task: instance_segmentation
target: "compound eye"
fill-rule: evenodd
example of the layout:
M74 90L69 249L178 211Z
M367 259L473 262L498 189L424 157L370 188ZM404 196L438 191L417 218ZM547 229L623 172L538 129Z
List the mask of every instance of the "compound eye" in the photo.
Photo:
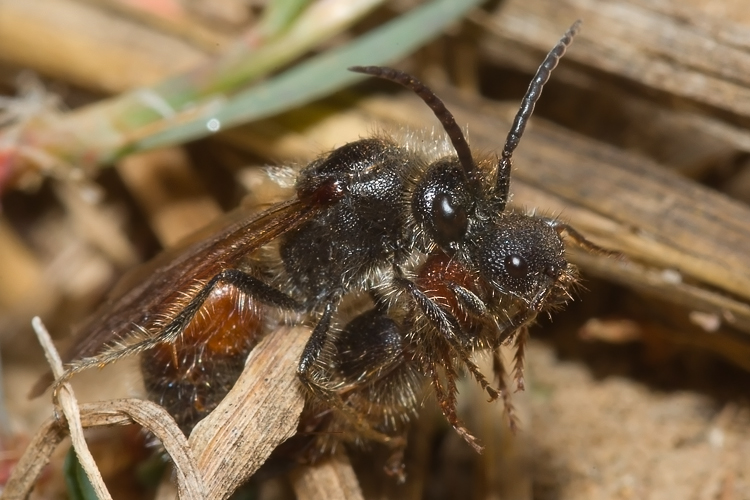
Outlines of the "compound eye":
M519 279L525 278L528 274L528 263L524 258L516 254L511 254L506 257L504 261L506 273L512 278Z
M450 196L446 194L440 194L435 197L433 207L433 212L435 227L436 231L441 243L445 244L458 241L462 239L467 231L468 223L468 219L467 210L461 205L456 205Z

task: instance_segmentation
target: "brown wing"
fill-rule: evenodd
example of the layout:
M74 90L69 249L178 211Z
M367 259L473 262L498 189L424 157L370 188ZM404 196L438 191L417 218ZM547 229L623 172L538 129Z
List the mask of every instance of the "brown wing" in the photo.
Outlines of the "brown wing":
M320 206L296 200L278 203L258 215L249 214L248 208L241 208L229 213L207 229L198 232L176 248L163 253L124 276L101 307L78 329L74 343L64 357L67 361L96 355L106 346L133 333L137 327L146 327L170 311L178 310L187 295L198 283L207 281L224 269L233 267L247 254L302 224L320 210ZM32 396L40 394L52 382L48 376L34 387Z

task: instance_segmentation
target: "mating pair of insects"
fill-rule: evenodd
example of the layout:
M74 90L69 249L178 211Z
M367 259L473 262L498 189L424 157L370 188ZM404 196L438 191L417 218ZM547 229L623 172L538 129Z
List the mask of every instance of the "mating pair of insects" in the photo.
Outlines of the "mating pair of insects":
M166 407L186 433L221 401L241 372L247 354L262 337L289 321L308 323L314 328L297 367L299 380L310 395L299 428L307 458L315 458L342 441L379 441L402 447L409 422L415 418L424 386L431 387L443 414L458 433L477 450L482 448L456 415L456 378L461 370L470 373L493 400L501 396L514 423L499 347L513 341L517 346L515 381L522 388L522 356L527 327L539 314L565 304L577 279L576 269L566 261L564 238L590 251L606 253L560 220L506 210L513 155L544 85L580 27L576 21L547 56L533 78L499 157L476 158L454 118L435 94L412 76L385 67L355 67L350 70L390 80L411 89L431 108L445 130L448 141L404 143L382 136L355 141L323 155L299 171L294 197L254 216L240 210L226 217L214 233L156 258L123 284L80 331L63 380L89 367L102 366L129 355L140 354L145 384L152 398ZM493 353L495 387L471 359L476 352Z

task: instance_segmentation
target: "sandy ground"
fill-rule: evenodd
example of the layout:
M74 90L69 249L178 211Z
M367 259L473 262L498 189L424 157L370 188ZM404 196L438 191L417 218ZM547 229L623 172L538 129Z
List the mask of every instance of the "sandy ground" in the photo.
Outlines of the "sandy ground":
M594 379L586 367L576 363L559 361L550 346L534 343L528 356L533 387L529 398L532 417L534 498L595 499L749 499L750 492L750 410L746 404L728 403L721 405L708 396L685 390L665 392L634 381L615 376L600 380Z

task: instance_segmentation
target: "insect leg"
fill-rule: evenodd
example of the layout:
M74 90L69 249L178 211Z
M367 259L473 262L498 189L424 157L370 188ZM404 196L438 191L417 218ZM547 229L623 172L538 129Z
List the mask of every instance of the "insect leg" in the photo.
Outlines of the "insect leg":
M493 401L499 397L499 392L493 388L470 357L470 353L464 348L458 336L460 329L458 322L454 316L446 311L419 289L416 283L404 278L395 278L395 283L408 292L431 323L439 330L450 346L461 359L480 385L488 394Z
M458 336L460 329L458 322L454 316L446 311L421 291L415 283L403 278L396 278L396 283L410 294L428 319L441 333L448 343L451 350L456 353L480 385L488 394L492 400L497 399L501 392L493 388L470 358L470 354L463 346ZM456 412L456 387L455 382L457 374L451 358L446 355L444 361L444 366L447 389L443 384L436 366L432 364L428 370L436 392L436 397L444 415L458 433L465 439L467 443L478 451L482 449L475 437L471 435L458 418Z
M525 352L526 341L528 337L528 325L523 325L517 332L515 341L516 351L514 358L514 363L513 376L516 383L516 392L525 390L524 368Z
M528 325L533 322L538 313L536 309L528 308L523 312L510 318L507 324L501 326L495 322L500 331L497 337L498 346L509 338L515 337L514 342L517 350L514 359L513 377L516 384L516 391L524 390L524 380L523 373L524 369L525 345L528 335ZM467 311L479 317L487 317L488 312L483 301L470 290L452 282L447 282L448 286L454 294L459 304ZM498 367L502 368L501 359L496 356L495 363L495 373L500 383L499 389L503 396L503 401L511 418L514 410L510 404L504 378L498 372Z
M364 418L369 426L390 436L398 436L385 470L391 475L403 478L403 454L406 443L407 424L416 417L423 382L420 371L405 351L403 326L388 316L387 311L376 306L352 319L328 341L325 349L330 357L329 366L333 375L330 386L334 387L346 404ZM360 440L358 433L352 432L347 417L331 423L330 430L334 432L341 429L344 439Z
M532 313L523 315L516 319L517 323L512 322L505 328L501 329L498 346L493 351L493 370L497 384L497 388L501 395L504 408L508 416L511 429L515 433L520 426L511 399L509 388L505 380L506 373L499 346L506 338L515 334L517 350L514 360L514 368L513 372L517 385L517 390L523 390L523 376L524 344L527 337L526 324L536 315ZM448 282L448 286L455 295L458 301L464 309L479 317L488 317L488 311L483 301L471 291L453 282Z
M330 300L325 305L322 316L316 325L308 341L305 346L298 365L298 374L303 383L307 385L312 382L309 378L316 362L320 358L330 326L333 313L336 308L336 301Z
M458 417L456 410L456 403L457 388L455 382L457 375L453 362L449 356L444 356L444 360L443 365L447 387L444 386L436 363L431 363L428 370L438 403L444 416L460 436L473 448L480 454L483 448L476 439L468 430Z
M154 347L159 344L174 342L180 334L195 316L214 288L220 282L229 284L264 303L289 310L300 310L302 306L290 297L249 274L236 269L225 269L216 275L204 285L183 309L162 328L155 332L136 327L139 332L130 339L124 339L108 345L101 353L75 361L69 365L61 377L54 384L55 389L74 374L94 366L102 367L123 357L135 354Z
M503 326L499 336L500 343L504 343L507 339L513 339L516 349L512 374L516 385L516 392L525 390L524 377L525 346L529 336L528 328L534 321L538 313L534 309L529 309L524 313L509 319L509 323ZM502 380L502 384L503 400L506 401L507 387L498 371L503 368L498 346L494 355L493 362L493 366L496 376ZM510 415L512 409L507 402L505 403ZM514 428L514 422L511 418L511 427Z
M451 291L455 296L460 305L467 311L476 316L485 316L487 313L487 308L484 302L472 291L452 281L448 281L446 284Z
M508 415L511 431L515 433L520 427L510 395L509 389L505 379L506 372L500 349L499 347L493 350L493 371L498 382L498 388L501 390L503 403L505 411Z
M322 315L305 347L297 369L298 377L302 383L312 395L327 406L339 410L342 414L356 429L363 437L385 443L393 444L399 446L403 439L392 437L378 431L364 418L363 414L348 404L342 397L342 391L346 385L344 381L333 380L334 374L325 363L331 363L331 359L326 359L326 343L328 339L331 320L338 304L338 296L326 302Z

